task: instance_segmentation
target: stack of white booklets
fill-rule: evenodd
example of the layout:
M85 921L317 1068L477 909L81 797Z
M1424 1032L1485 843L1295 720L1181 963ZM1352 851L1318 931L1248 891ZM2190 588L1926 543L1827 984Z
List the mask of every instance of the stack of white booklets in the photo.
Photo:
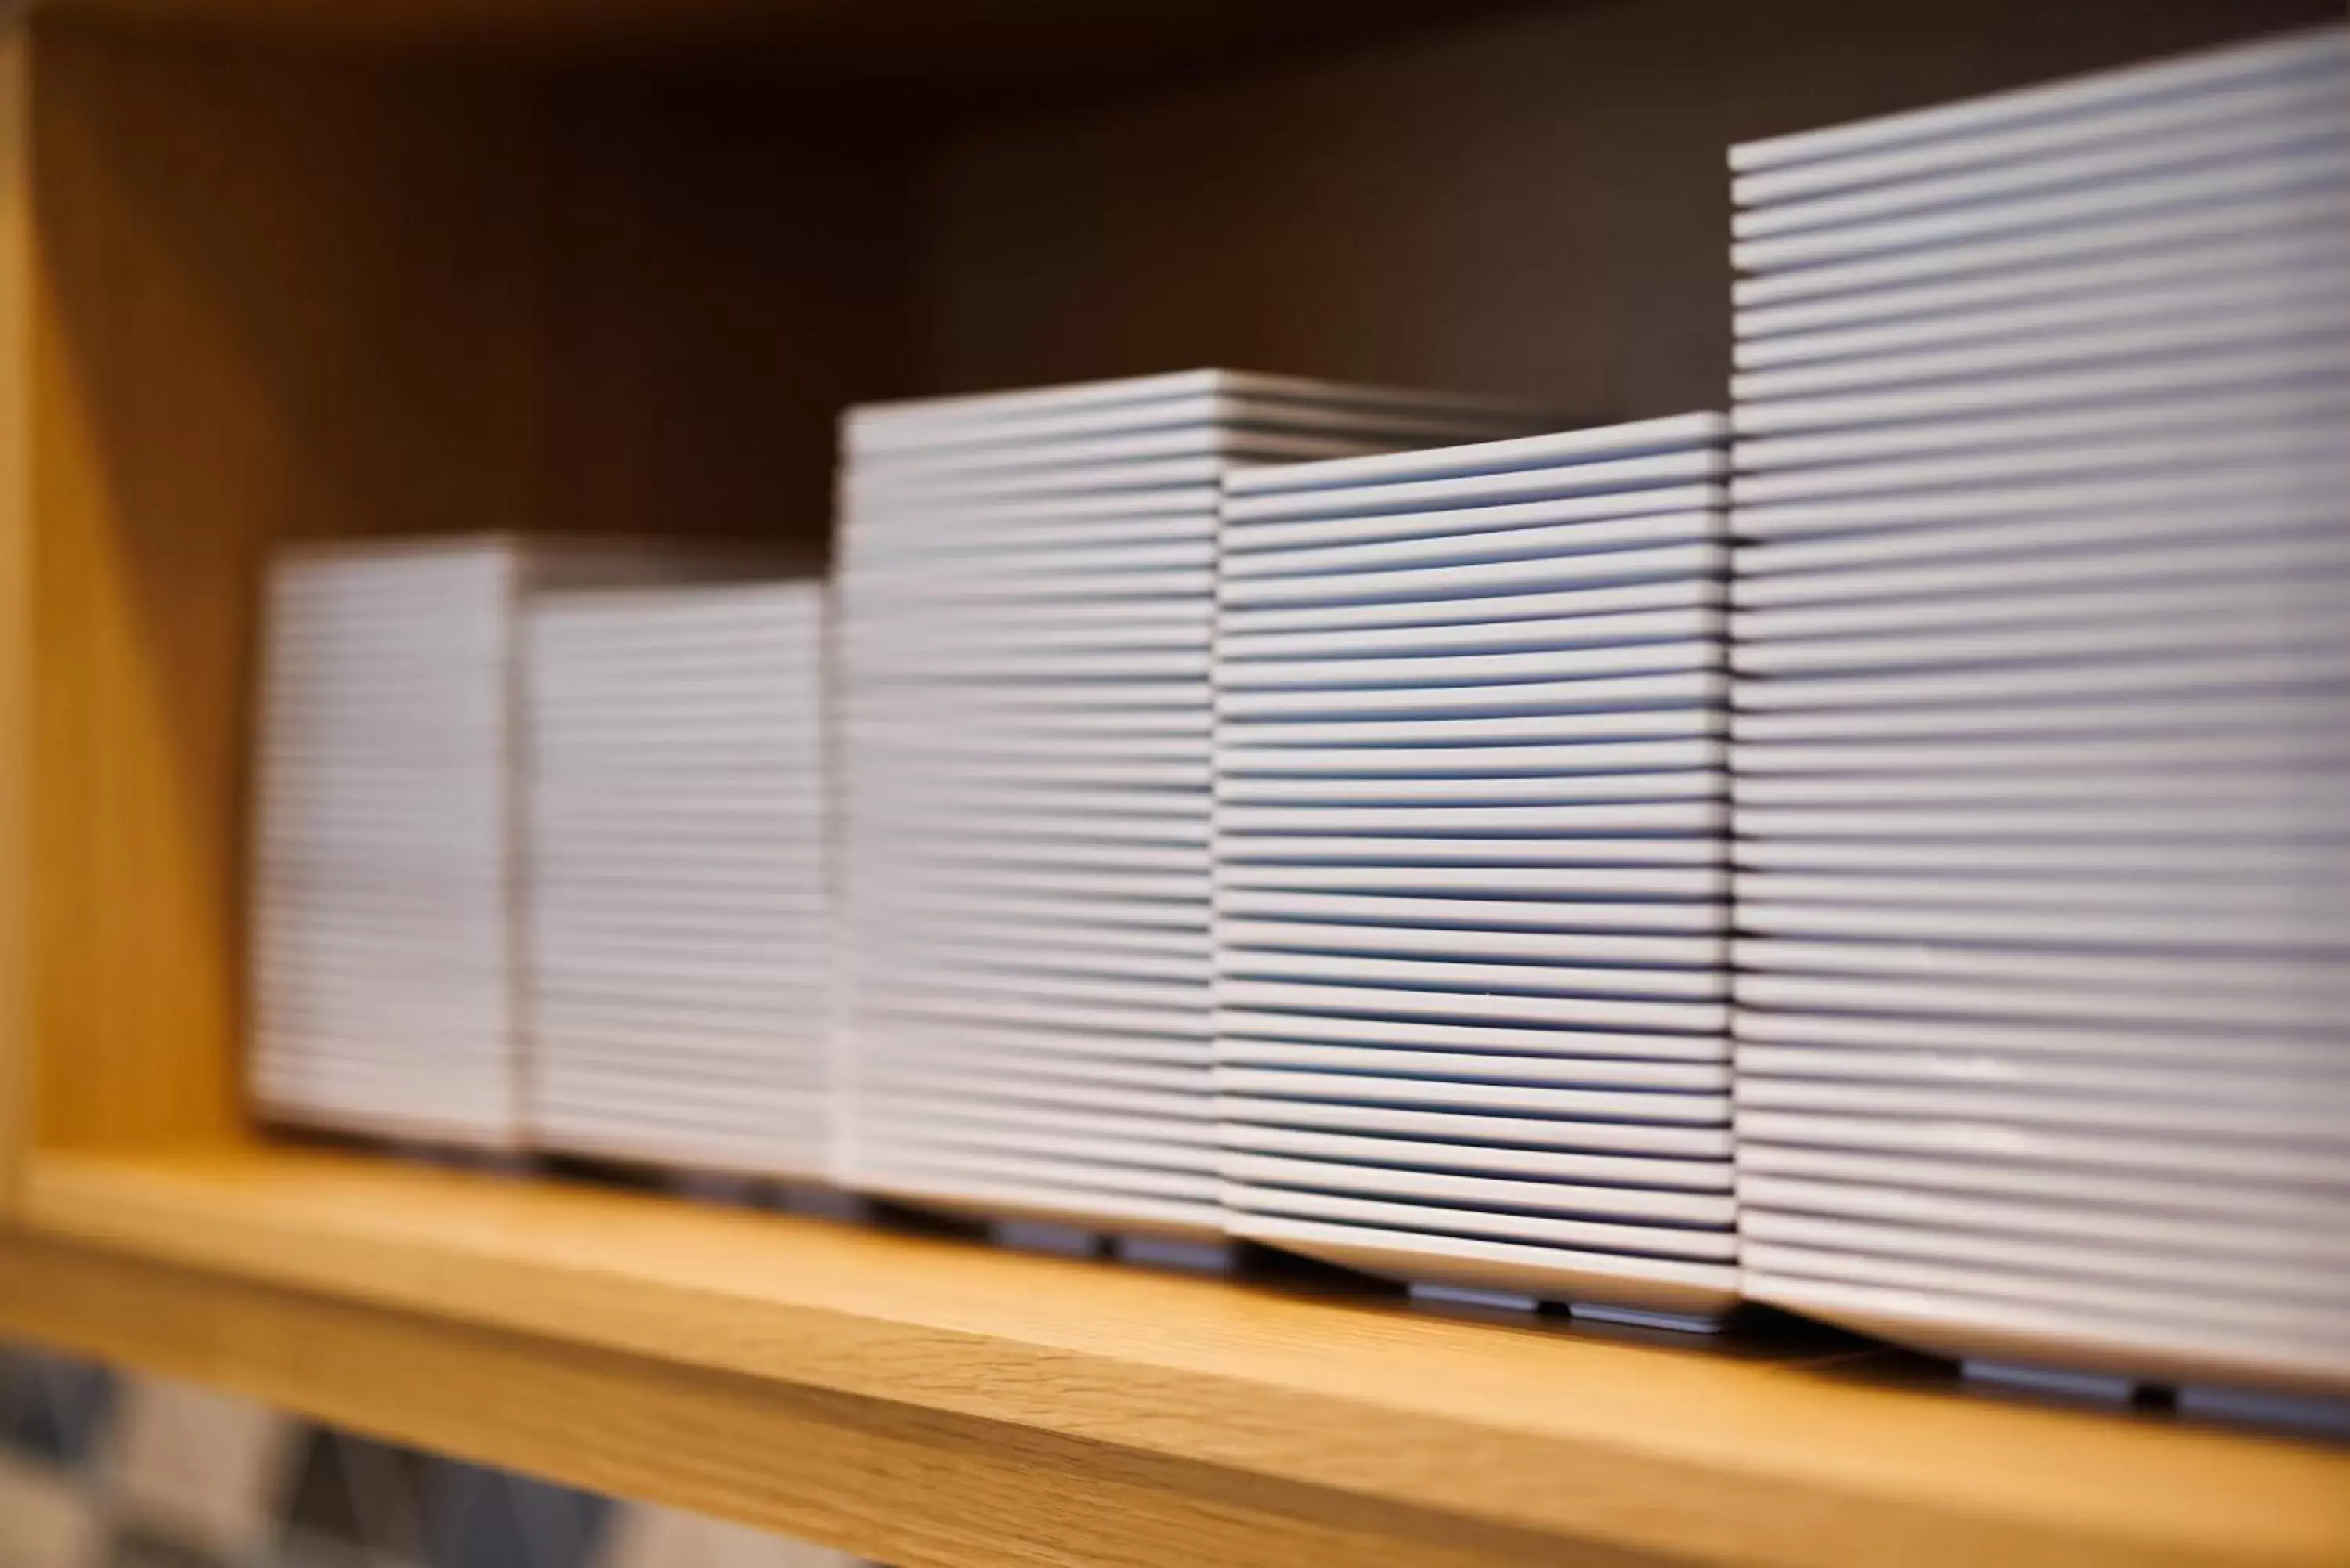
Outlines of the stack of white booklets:
M1735 806L1740 843L1739 1134L1748 1279L1752 1294L1977 1360L2203 1384L2350 1388L2350 37L2335 29L1735 149L1738 286Z
M511 1148L521 1137L515 1027L513 684L522 556L513 542L489 539L311 547L280 556L269 577L256 775L252 1085L263 1114L290 1121L437 1142Z
M827 1171L829 933L825 760L825 590L818 582L776 581L547 592L528 609L526 817L530 950L530 1124L536 1147L712 1172L818 1180Z
M1217 668L1217 1068L1225 1196L1235 1233L1430 1287L1696 1325L1718 1317L1736 1288L1728 1020L1723 631L1725 420L1708 412L1531 439L1246 472L1228 481Z
M1145 379L856 409L844 422L841 672L847 898L841 1025L847 1100L838 1166L845 1185L1007 1220L1050 1221L1119 1237L1212 1238L1220 1233L1210 1061L1210 645L1220 479L1235 465L1387 450L1526 428L1524 421L1474 400L1211 370Z

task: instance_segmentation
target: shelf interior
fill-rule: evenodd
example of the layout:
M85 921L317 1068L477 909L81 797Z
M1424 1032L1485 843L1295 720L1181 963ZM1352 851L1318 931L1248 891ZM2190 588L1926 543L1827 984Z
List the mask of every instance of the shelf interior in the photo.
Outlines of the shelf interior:
M897 121L886 99L858 118L754 73L581 72L282 47L44 11L9 35L18 68L0 77L8 217L23 238L0 282L11 356L0 405L29 409L17 531L28 665L0 711L28 774L5 863L29 867L14 1000L33 1059L0 1139L72 1148L241 1137L246 775L259 566L278 538L492 530L761 538L821 562L827 551L833 416L870 398L1216 364L1497 394L1602 421L1719 404L1728 356L1724 146L1734 140L2314 20L2339 10L2318 0L1931 0L1905 7L1824 0L1760 9L1720 0L1532 7L1134 92L948 126Z
M0 41L0 1161L23 1225L0 1244L0 1324L230 1383L356 1426L837 1541L895 1562L1344 1562L1402 1541L1424 1562L2338 1562L2350 1533L2350 1470L2342 1456L2210 1432L1999 1406L1814 1367L1421 1317L1376 1303L993 1253L958 1243L257 1145L240 1099L248 752L258 566L279 538L510 529L766 538L825 557L833 411L860 399L1222 364L1532 398L1575 420L1638 417L1720 402L1727 352L1726 143L2340 15L2331 0L1809 0L1762 8L1718 0L1517 7L1392 35L1324 25L1349 6L1043 7L1024 14L704 0L678 8L815 27L796 67L690 76L633 42L588 72L389 50L255 47L238 30L315 20L307 0L65 0ZM582 0L371 2L350 12L422 42L471 16L567 28L597 7ZM1312 20L1315 48L1126 92L1101 90L1114 71L1190 72L1273 14ZM903 85L928 71L993 83L947 117ZM899 67L899 86L845 117L840 84ZM233 23L231 32L122 26L124 16ZM910 37L931 64L885 59Z

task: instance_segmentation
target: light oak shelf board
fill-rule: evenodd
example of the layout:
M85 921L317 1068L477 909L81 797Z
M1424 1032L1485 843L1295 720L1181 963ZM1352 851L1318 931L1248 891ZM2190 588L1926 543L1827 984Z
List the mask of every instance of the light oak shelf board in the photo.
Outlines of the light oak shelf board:
M332 1420L625 1494L701 1508L909 1564L1018 1563L1985 1564L2337 1564L2350 1560L2350 1454L2310 1446L1870 1384L1818 1366L1754 1362L992 1250L963 1242L336 1155L254 1148L174 1155L37 1155L29 1174L22 1231L0 1244L0 1327L228 1385Z

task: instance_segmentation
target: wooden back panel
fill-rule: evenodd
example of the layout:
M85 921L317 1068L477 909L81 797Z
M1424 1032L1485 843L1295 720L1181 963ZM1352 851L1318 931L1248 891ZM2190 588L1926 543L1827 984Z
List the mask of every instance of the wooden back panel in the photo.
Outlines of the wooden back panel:
M530 147L522 119L492 97L352 65L249 57L224 47L140 41L66 23L36 27L33 162L36 214L32 896L31 985L39 1138L65 1146L218 1137L235 1128L244 844L241 815L258 568L274 537L524 526L536 518L536 321L528 306Z
M38 1140L52 1147L212 1140L241 1132L235 1056L243 1031L245 784L260 571L273 540L501 529L755 535L824 550L833 410L901 376L893 200L906 182L799 146L795 130L691 103L671 113L515 71L473 73L42 21L33 27L33 513L27 895L38 917L24 948Z
M30 408L31 375L29 47L22 29L0 30L0 1208L9 1202L27 1116L31 1042L26 961L30 913L29 753L26 744L32 697Z
M1735 141L1922 105L2343 16L2335 0L1642 0L1545 7L1291 65L1004 121L952 144L935 171L925 236L925 381L940 391L1216 365L1466 389L1527 399L1597 422L1719 406L1726 395L1730 335L1727 146Z

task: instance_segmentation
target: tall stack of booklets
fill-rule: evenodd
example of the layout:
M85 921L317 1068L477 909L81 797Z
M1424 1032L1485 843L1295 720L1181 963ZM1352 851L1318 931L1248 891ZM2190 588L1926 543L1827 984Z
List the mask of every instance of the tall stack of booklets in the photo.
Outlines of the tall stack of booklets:
M1406 1280L1425 1292L1475 1293L1682 1326L1710 1326L1736 1292L1728 1025L1722 415L1703 413L1521 440L1248 471L1229 479L1217 665L1217 1081L1227 1201L1235 1233Z
M1740 848L1739 1123L1748 1286L1753 1295L1980 1362L2210 1386L2350 1389L2350 36L2338 28L1737 148L1736 803Z
M1479 400L1212 370L858 409L843 424L840 687L847 893L841 1041L847 1091L839 1172L847 1186L1022 1224L1182 1245L1222 1237L1211 1061L1210 674L1221 480L1240 465L1347 455L1521 431L1523 418Z

